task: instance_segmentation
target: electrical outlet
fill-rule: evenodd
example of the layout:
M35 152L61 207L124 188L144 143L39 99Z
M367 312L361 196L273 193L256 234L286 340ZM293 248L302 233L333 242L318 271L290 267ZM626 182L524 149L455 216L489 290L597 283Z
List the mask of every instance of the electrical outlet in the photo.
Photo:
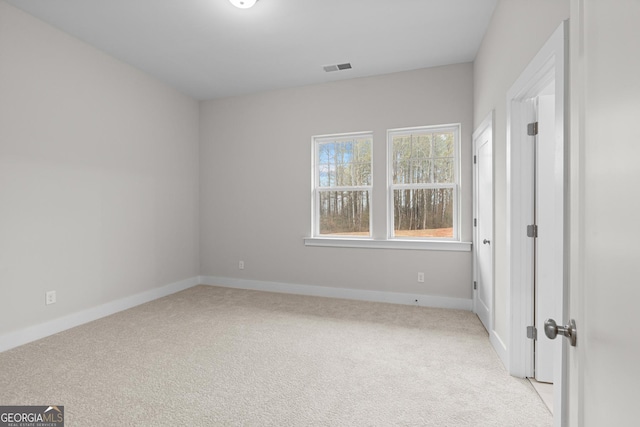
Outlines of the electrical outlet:
M50 291L46 292L46 305L48 305L56 303L56 291Z
M238 268L241 270L244 270L245 266L244 261L240 260L238 264Z
M417 281L420 283L424 283L425 281L424 273L422 272L418 272L418 276Z

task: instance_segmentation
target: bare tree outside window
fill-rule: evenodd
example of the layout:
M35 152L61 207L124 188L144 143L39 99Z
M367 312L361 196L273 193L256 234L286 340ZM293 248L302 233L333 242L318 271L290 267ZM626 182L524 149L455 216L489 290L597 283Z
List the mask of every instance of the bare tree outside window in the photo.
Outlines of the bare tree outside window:
M390 174L393 221L393 238L456 238L455 220L457 188L456 171L456 151L458 135L458 127L432 128L427 127L389 131Z
M317 138L314 142L316 159L315 165L316 171L314 196L317 222L317 235L358 236L370 237L371 172L372 148L372 136L368 134L356 134L351 136L347 135Z
M458 240L459 135L460 124L451 125L429 126L387 130L387 158L380 163L383 167L386 161L388 174L387 187L387 216L372 217L372 202L373 134L369 132L319 136L313 137L313 192L312 237L372 239L372 223L381 235L385 228L388 240Z

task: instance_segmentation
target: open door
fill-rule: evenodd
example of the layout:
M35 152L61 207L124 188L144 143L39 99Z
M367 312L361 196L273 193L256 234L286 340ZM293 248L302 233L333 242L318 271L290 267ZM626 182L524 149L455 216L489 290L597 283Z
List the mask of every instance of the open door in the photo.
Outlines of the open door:
M546 318L562 319L562 309L557 303L562 300L562 293L564 281L563 261L565 244L564 231L564 200L565 196L564 169L564 139L555 137L558 123L555 113L556 104L555 79L542 92L536 99L538 131L536 138L536 169L534 173L536 181L535 190L535 222L537 226L535 241L534 266L534 324L538 333L534 345L534 378L539 382L554 383L555 343L543 334Z

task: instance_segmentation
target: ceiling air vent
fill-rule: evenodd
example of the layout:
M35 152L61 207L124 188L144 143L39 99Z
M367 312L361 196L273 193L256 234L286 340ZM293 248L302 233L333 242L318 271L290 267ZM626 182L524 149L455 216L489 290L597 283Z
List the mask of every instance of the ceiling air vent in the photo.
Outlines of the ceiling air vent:
M349 63L342 63L344 64L328 65L323 67L324 71L327 72L331 72L341 70L347 70L352 68L351 64Z

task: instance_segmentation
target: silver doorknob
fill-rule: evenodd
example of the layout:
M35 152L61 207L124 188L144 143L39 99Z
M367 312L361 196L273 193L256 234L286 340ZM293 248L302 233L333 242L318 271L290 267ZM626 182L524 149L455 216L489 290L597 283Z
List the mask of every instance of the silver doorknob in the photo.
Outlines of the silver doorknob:
M545 335L550 339L555 339L559 333L566 337L570 339L571 346L576 346L577 335L576 322L572 319L568 325L562 326L557 326L555 320L551 319L547 319L544 324Z
M484 239L483 242L483 244L490 244L490 240L486 239Z

